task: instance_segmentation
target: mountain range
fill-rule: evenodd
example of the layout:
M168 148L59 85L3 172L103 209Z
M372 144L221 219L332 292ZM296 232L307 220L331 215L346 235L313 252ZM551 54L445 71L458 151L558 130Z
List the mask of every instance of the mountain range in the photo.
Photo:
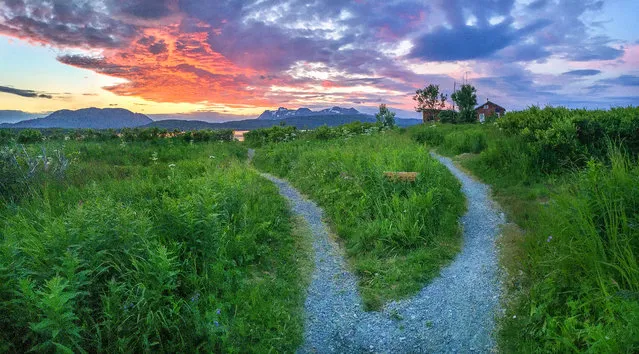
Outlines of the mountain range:
M349 108L334 107L318 111L313 111L307 108L302 108L295 110L290 110L283 108L273 111L267 110L256 119L246 119L215 123L198 120L191 120L180 119L186 115L161 115L162 120L154 120L143 114L134 113L125 109L115 108L107 108L103 109L93 108L81 109L76 111L68 110L57 111L43 118L27 119L12 124L8 123L0 124L0 128L53 128L76 129L81 128L104 129L114 129L140 127L153 127L184 130L216 129L250 130L280 125L295 126L300 129L312 129L323 125L336 126L356 121L367 122L375 122L374 116L361 113L355 109ZM419 119L397 119L398 126L406 126L421 123ZM170 119L174 116L178 119Z
M0 110L0 123L13 123L26 120L35 118L42 117L42 114L34 113L30 113L17 110Z
M87 108L73 111L71 110L60 110L52 113L44 118L28 119L12 124L0 124L0 128L64 128L69 129L80 128L103 129L116 129L128 127L138 127L150 124L154 121L145 115L118 108L107 108L103 109L95 108Z
M347 109L339 107L334 107L318 111L313 111L308 108L300 108L296 110L291 110L281 107L274 111L267 110L262 113L257 119L262 120L277 120L295 117L323 116L340 115L358 115L362 113L353 108L349 108Z

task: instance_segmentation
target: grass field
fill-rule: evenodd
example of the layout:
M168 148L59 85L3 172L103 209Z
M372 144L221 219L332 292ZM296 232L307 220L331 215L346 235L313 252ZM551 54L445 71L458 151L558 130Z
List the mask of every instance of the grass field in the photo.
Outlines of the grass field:
M359 279L360 291L365 304L370 309L377 309L387 301L414 294L439 273L439 269L450 261L459 250L461 238L458 219L464 210L464 200L459 183L446 168L430 157L427 150L412 142L409 137L392 131L359 135L334 131L321 133L319 140L315 132L291 142L269 144L258 150L254 162L257 167L285 178L323 207L338 238L345 248L347 257ZM417 171L418 176L415 182L393 182L384 177L384 171Z
M637 161L637 139L639 135L639 113L637 108L594 111L533 108L522 112L509 113L496 125L437 125L413 127L409 132L413 139L450 156L456 156L457 162L492 186L495 196L515 224L505 226L501 244L502 263L508 271L506 313L501 322L500 343L502 352L636 352L639 348L639 219L639 165Z
M410 296L427 284L459 252L461 240L458 219L465 209L459 182L428 153L432 149L449 156L492 188L494 195L510 219L499 242L505 277L504 316L500 319L499 348L501 352L639 352L639 108L628 108L594 111L534 107L525 111L508 113L494 124L432 124L397 130L361 123L301 132L292 127L276 127L247 133L245 144L228 141L232 132L198 132L171 137L161 130L130 130L123 134L86 130L69 136L67 131L40 132L27 130L15 135L0 129L0 351L18 352L33 351L294 352L302 342L304 298L312 267L307 226L292 217L274 185L260 177L255 167L285 178L321 206L359 281L359 289L367 309L377 309L389 300ZM418 172L415 182L390 180L383 175L390 171ZM247 145L258 148L252 167L245 160Z
M273 185L248 167L244 161L246 149L237 143L189 143L179 139L164 139L145 142L126 142L120 139L100 142L65 140L21 146L2 146L2 200L0 215L0 351L14 352L39 351L139 352L143 351L182 352L293 352L301 342L304 291L310 265L304 226L291 219L286 204Z

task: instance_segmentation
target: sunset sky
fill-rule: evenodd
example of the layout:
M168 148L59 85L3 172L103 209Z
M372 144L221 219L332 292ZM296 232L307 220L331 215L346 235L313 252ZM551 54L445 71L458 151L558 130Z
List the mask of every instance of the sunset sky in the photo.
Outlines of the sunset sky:
M414 117L412 93L428 83L438 84L448 93L465 78L477 88L480 102L487 98L513 111L533 104L596 108L639 104L639 0L438 0L428 1L318 0L312 1L290 0L0 0L0 109L39 112L90 107L120 107L147 114L210 111L226 114L253 115L281 106L292 108L354 107L370 114L381 103L387 103L403 117Z

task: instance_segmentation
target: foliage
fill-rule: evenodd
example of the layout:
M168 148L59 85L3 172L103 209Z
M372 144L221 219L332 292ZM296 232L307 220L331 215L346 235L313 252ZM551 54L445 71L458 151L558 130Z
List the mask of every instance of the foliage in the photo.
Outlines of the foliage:
M453 132L444 136L444 140L442 146L444 150L455 155L466 153L479 153L487 147L486 135L481 131L473 130L465 130L467 131Z
M387 108L386 104L381 104L379 107L379 111L376 115L377 124L380 125L384 127L391 128L395 127L395 112L392 112Z
M204 130L196 130L187 132L182 136L184 140L188 141L199 142L216 141L229 142L233 140L233 130L228 129L222 130L215 130L208 129Z
M459 108L459 115L458 119L460 123L471 123L476 121L476 114L474 109L477 104L477 100L476 91L475 87L469 84L463 84L460 89L452 94L451 99L456 103Z
M29 179L30 191L13 206L0 208L0 341L0 349L12 352L40 351L47 352L293 352L302 340L304 287L301 268L306 262L307 250L300 245L299 234L292 231L287 205L273 184L262 178L239 160L247 151L236 143L185 143L180 140L166 139L161 141L133 142L108 141L104 142L69 141L63 146L46 143L46 151L61 149L66 156L76 156L61 180L45 174L42 179ZM25 147L30 157L42 147L31 145Z
M257 147L270 142L282 142L294 140L298 133L297 128L293 126L272 126L274 127L249 131L244 134L244 138L246 143L251 146Z
M610 141L617 142L634 154L639 153L639 107L613 108L607 111L599 110L592 111L580 109L572 110L564 108L547 107L543 109L532 107L527 110L519 112L510 112L497 122L498 126L508 135L517 136L524 140L530 148L532 153L544 172L548 172L558 169L568 169L574 167L583 167L591 157L605 159L607 154L607 147Z
M520 289L521 294L509 308L503 324L505 344L508 352L522 347L529 351L557 352L578 351L605 352L636 352L639 348L639 231L637 227L639 211L639 165L613 150L610 167L591 160L585 170L574 175L574 182L553 197L553 202L539 211L534 227L522 242L523 252L527 255L519 266L525 275L525 286Z
M430 111L439 109L443 109L446 105L447 95L440 91L439 85L430 84L423 89L418 89L413 99L417 102L417 107L415 107L416 112Z
M639 166L637 160L637 129L639 122L639 110L633 107L596 111L533 107L525 111L509 113L495 124L481 125L437 125L434 129L424 126L411 128L408 133L414 140L426 143L446 154L457 154L444 146L445 142L455 140L462 134L485 134L487 146L479 155L457 157L460 163L492 186L495 196L512 220L523 229L506 227L501 244L502 263L507 270L506 285L505 314L500 321L500 348L505 352L633 352L639 351L639 265L637 257L639 250L639 232L637 228L639 211Z
M458 119L459 113L453 110L446 110L439 112L438 117L438 118L441 123L453 123L453 124L458 122Z
M336 127L321 126L313 130L304 131L300 131L293 127L275 127L259 129L247 132L245 135L245 141L249 146L256 147L260 147L266 144L270 143L289 142L297 140L304 140L311 139L326 140L348 138L360 135L369 135L393 128L373 123L364 123L356 121Z
M450 174L446 168L430 157L426 150L411 142L407 136L388 131L367 136L358 136L326 141L302 139L284 144L270 144L257 151L254 161L257 167L286 178L321 205L345 248L347 256L357 275L362 296L368 308L378 308L386 301L415 293L429 280L436 276L442 266L452 260L459 248L460 235L457 220L464 208L463 198L458 181ZM384 177L384 171L414 171L419 173L416 182L393 182Z
M28 143L41 142L43 139L42 133L38 130L32 129L25 129L20 131L18 135L17 140L19 143Z

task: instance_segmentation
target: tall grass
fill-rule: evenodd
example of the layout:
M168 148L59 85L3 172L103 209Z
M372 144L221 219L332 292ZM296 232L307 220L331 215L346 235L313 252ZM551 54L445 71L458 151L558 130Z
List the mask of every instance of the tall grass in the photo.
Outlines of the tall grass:
M254 160L256 166L285 178L320 204L324 209L339 239L343 244L349 260L359 278L359 285L363 299L368 308L379 308L385 301L413 294L438 273L440 268L452 259L459 249L460 235L457 220L465 208L458 181L441 165L429 156L428 151L411 142L408 137L393 132L382 133L329 140L300 139L294 142L267 145L258 151ZM384 177L384 171L413 171L419 174L415 182L393 182Z
M520 112L509 113L494 125L438 126L432 128L425 126L412 128L409 133L413 138L449 155L459 154L446 148L443 143L469 131L483 132L487 138L487 147L478 154L455 157L459 163L493 186L494 194L508 214L522 229L508 225L504 230L502 260L507 272L506 315L501 319L500 345L503 352L635 352L639 350L639 231L637 227L639 211L639 168L637 162L637 129L639 122L636 108L621 108L608 111L569 110L561 108L533 108Z
M190 144L179 141L164 140L153 142L67 142L65 147L48 145L47 150L61 149L74 159L62 179L52 179L45 175L21 198L3 203L0 229L0 350L16 352L33 351L89 351L114 352L129 351L194 352L293 352L301 342L304 280L301 267L308 256L292 228L287 206L273 185L250 170L239 158L247 151L236 143L212 143Z
M639 204L639 166L617 151L611 153L610 166L591 161L583 172L575 174L574 181L562 192L554 196L552 203L542 209L538 217L537 228L527 233L523 243L526 258L522 259L521 268L527 270L524 276L528 286L520 288L523 294L516 299L505 318L505 347L509 350L521 349L543 351L636 352L639 348L639 232L637 227Z

